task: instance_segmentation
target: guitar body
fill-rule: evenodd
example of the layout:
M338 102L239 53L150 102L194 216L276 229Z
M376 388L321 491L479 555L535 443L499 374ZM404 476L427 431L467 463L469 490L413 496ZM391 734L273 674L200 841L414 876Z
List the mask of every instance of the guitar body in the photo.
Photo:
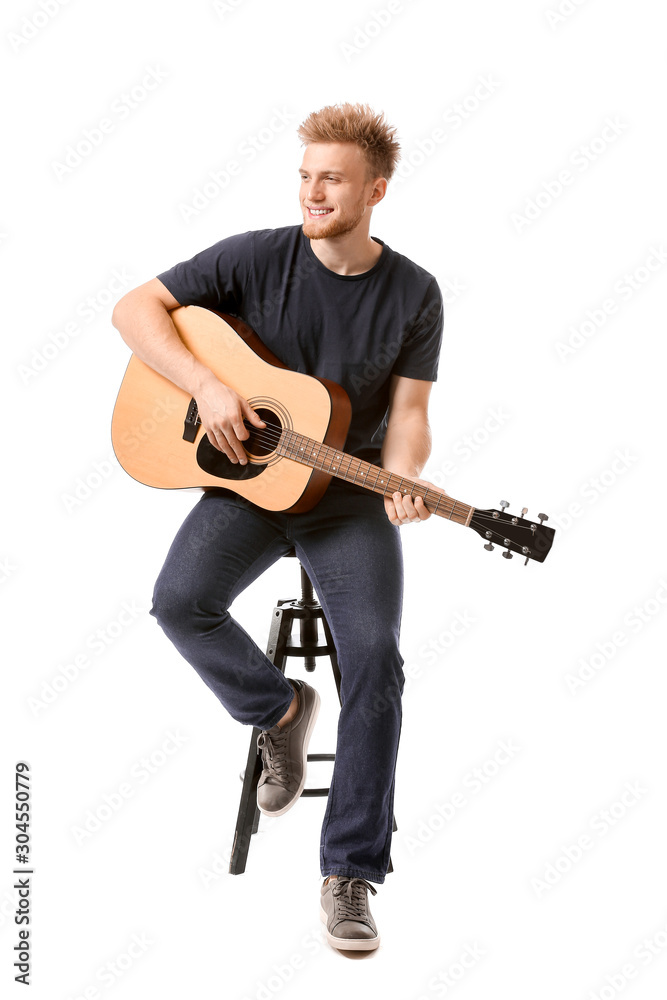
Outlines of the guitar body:
M130 476L148 486L170 489L226 487L267 510L299 512L311 509L319 501L331 479L330 475L286 458L251 439L245 443L248 459L247 466L231 463L224 454L211 446L196 413L196 405L191 396L132 355L117 398L112 421L112 444L118 461ZM341 450L350 424L351 406L346 392L337 384L290 370L271 353L242 321L196 306L177 307L170 315L181 339L190 352L227 385L244 397L265 421Z

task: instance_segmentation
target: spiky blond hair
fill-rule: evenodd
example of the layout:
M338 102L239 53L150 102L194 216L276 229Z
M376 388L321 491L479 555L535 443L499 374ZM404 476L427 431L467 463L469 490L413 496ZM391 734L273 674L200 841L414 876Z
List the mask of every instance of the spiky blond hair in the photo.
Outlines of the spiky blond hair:
M382 177L390 181L400 157L400 144L395 140L396 130L385 121L384 113L377 114L368 105L360 104L342 103L328 106L310 114L298 128L297 133L305 146L315 142L329 143L333 142L346 143L354 143L362 149L368 162L369 178Z

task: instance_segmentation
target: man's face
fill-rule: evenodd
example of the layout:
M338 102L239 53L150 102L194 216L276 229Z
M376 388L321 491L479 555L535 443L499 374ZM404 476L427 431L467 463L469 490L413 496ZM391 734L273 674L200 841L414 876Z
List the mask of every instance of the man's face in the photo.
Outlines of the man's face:
M368 179L368 165L362 150L353 143L323 143L315 142L306 147L300 171L301 178L300 199L303 216L303 232L311 239L320 239L344 235L355 230L364 216L380 198L374 196L375 182Z

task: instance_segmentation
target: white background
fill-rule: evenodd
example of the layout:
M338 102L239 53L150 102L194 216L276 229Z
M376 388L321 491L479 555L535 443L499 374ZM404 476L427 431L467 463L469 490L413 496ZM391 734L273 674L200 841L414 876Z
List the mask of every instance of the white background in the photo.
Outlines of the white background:
M667 554L656 507L663 499L665 253L664 36L651 0L392 2L203 2L13 2L3 5L4 175L0 249L4 282L3 436L8 457L1 549L4 632L0 932L3 982L14 977L13 764L30 762L33 794L32 994L35 998L182 996L242 998L337 996L573 998L663 997L667 980L665 729L663 681ZM399 128L405 173L375 212L371 232L433 272L450 293L439 381L432 396L433 453L424 473L470 504L547 513L559 531L544 566L486 553L479 536L439 520L403 529L407 580L402 644L408 672L396 794L395 869L371 903L383 940L378 953L351 962L324 943L319 920L319 832L325 800L305 800L254 837L245 876L225 874L249 732L232 721L148 615L152 585L174 533L198 495L155 491L131 481L111 456L109 415L130 353L109 321L118 295L228 234L298 222L296 125L313 109L342 100L369 102ZM295 566L282 562L237 602L235 614L263 647L275 598L295 596ZM332 750L336 716L330 679L322 668L315 676L325 704L310 750ZM188 222L181 207L233 158L243 169ZM71 167L57 166L106 117L112 128ZM250 160L246 144L274 121L278 110L289 120ZM472 623L457 637L450 630L458 615ZM97 811L98 830L80 835Z

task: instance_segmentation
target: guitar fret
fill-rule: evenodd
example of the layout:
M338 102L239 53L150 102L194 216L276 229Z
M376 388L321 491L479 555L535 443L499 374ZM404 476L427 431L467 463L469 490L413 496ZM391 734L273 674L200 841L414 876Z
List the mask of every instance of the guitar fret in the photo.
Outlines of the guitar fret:
M376 491L381 493L386 494L388 483L390 477L385 470L380 468L377 475L375 487ZM384 479L380 479L381 475L385 477Z
M345 473L345 477L347 481L355 483L357 475L358 468L352 469L356 462L358 467L358 460L356 460L350 456Z
M350 479L351 470L353 463L356 460L351 456L347 456L349 460L348 461L347 467L345 470L345 477L347 481L356 481L356 474L352 474L352 479Z

